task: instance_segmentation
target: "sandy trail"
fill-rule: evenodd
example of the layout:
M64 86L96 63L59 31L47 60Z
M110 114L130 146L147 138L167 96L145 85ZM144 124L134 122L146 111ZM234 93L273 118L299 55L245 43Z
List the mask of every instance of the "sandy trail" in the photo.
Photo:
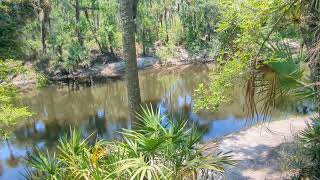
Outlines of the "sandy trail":
M234 180L253 179L259 180L270 179L287 179L286 174L279 171L279 164L275 152L281 144L291 142L293 141L293 137L306 127L306 121L308 121L308 117L295 117L284 120L275 121L265 124L252 127L246 130L226 137L221 140L221 149L224 151L232 151L232 155L237 162L236 166L227 168L226 179Z

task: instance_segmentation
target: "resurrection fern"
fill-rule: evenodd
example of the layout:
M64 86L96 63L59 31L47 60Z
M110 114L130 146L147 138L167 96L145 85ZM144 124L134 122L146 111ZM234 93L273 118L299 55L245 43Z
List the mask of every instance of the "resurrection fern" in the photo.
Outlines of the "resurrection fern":
M31 178L55 178L59 179L63 178L84 179L160 179L182 179L199 177L216 177L223 174L225 166L234 164L230 156L218 150L216 146L207 147L203 147L199 145L202 136L195 127L187 128L187 122L183 120L174 120L167 117L160 116L159 110L155 111L150 108L142 108L142 114L138 115L139 121L135 130L124 129L121 133L124 139L120 141L98 141L94 145L90 145L89 138L83 139L81 132L72 131L69 138L64 137L59 141L58 150L55 160L50 156L38 153L30 156L28 164L36 170L30 173ZM53 168L57 172L51 172Z

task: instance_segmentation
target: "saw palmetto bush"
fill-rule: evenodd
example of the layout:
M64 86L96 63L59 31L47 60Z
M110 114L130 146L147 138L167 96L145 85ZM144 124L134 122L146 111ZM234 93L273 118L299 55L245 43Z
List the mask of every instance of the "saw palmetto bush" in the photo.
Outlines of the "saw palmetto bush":
M41 179L45 178L50 179L147 179L193 179L215 177L222 176L224 172L224 166L233 164L231 157L226 153L219 151L216 145L201 146L199 143L202 136L195 127L187 128L187 121L183 120L175 120L171 119L167 116L161 116L159 111L154 111L150 108L143 108L141 115L138 115L139 122L135 123L135 130L124 129L120 132L123 136L122 140L106 142L107 141L99 141L92 145L89 140L91 138L83 139L80 132L72 131L70 137L64 137L60 141L56 155L48 155L51 153L43 153L39 152L29 157L29 165L32 167L28 173L29 178L34 179Z
M301 143L303 146L304 154L311 159L311 163L310 163L301 169L301 174L302 176L315 177L320 177L320 116L315 116L317 117L312 118L310 123L307 123L307 127L300 135L299 139Z

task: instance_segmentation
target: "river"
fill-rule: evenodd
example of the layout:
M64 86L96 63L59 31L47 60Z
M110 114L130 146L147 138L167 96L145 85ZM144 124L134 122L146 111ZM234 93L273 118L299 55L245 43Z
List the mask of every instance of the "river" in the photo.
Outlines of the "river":
M126 82L121 79L110 82L76 90L71 90L66 87L61 88L51 87L36 90L23 95L17 104L29 107L28 108L35 113L35 117L28 120L13 127L14 135L9 141L5 141L0 144L0 179L24 179L25 165L24 158L36 147L42 149L47 148L54 149L59 138L66 133L72 128L81 129L85 137L95 131L98 138L111 139L120 138L117 132L123 128L131 128L131 123L128 119L127 97ZM196 66L185 66L153 70L146 70L139 73L142 101L155 107L159 108L162 114L171 114L174 118L184 117L189 119L190 124L195 124L204 135L202 141L207 142L244 129L249 127L257 122L246 119L246 114L243 109L243 83L238 83L231 103L226 104L222 104L216 112L195 112L193 108L194 100L194 91L197 87L199 83L207 83L209 79L208 74L212 67L205 65L198 65ZM293 115L310 112L308 103L289 102L283 110L283 108L274 110L272 115L273 119L289 115Z

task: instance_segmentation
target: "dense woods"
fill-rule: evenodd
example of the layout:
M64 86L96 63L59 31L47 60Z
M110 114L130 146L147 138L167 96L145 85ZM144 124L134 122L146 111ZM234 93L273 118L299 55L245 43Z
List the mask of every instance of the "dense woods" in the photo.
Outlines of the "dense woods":
M28 165L33 168L28 170L26 177L34 179L124 179L199 179L222 178L225 168L236 163L228 153L220 151L216 145L210 150L200 146L202 135L195 126L189 126L188 121L161 114L160 109L156 110L151 107L142 105L137 64L137 57L151 56L159 60L159 66L181 56L195 57L193 63L208 58L214 60L215 68L209 75L209 80L199 85L194 93L195 101L192 105L196 111L216 111L222 103L230 103L233 91L240 87L244 89L244 111L249 119L254 120L262 116L262 122L288 97L295 97L300 100L309 100L316 106L315 115L308 123L307 127L295 140L295 144L298 148L293 149L293 160L288 160L289 166L299 161L299 166L293 166L299 172L289 175L294 179L318 179L320 166L319 84L320 70L320 0L103 0L5 0L0 2L0 106L1 136L8 142L11 134L9 130L19 120L30 118L33 114L25 107L16 107L15 103L19 93L11 81L19 74L36 74L37 81L45 86L53 76L73 75L85 70L92 70L92 64L101 65L125 61L129 114L134 126L120 131L122 139L111 141L91 139L92 135L85 136L72 130L60 140L57 151L44 153L40 150L34 150L28 159Z
M6 58L10 57L22 59L28 59L32 61L42 61L54 66L61 66L67 69L71 69L89 64L94 55L106 55L111 60L121 55L122 41L122 32L120 16L120 5L119 1L113 0L104 1L94 0L78 0L72 1L48 0L38 1L24 0L22 1L4 1L1 5L1 23L3 24L1 33L3 38L1 46L1 54L2 58ZM174 56L176 46L182 45L191 50L196 52L206 47L211 47L216 45L217 39L214 35L217 24L219 11L216 3L204 1L177 1L173 0L157 1L151 1L147 0L136 3L136 25L135 29L138 46L138 54L145 55L156 54L165 59ZM210 18L213 21L205 21ZM158 46L162 47L154 50Z

